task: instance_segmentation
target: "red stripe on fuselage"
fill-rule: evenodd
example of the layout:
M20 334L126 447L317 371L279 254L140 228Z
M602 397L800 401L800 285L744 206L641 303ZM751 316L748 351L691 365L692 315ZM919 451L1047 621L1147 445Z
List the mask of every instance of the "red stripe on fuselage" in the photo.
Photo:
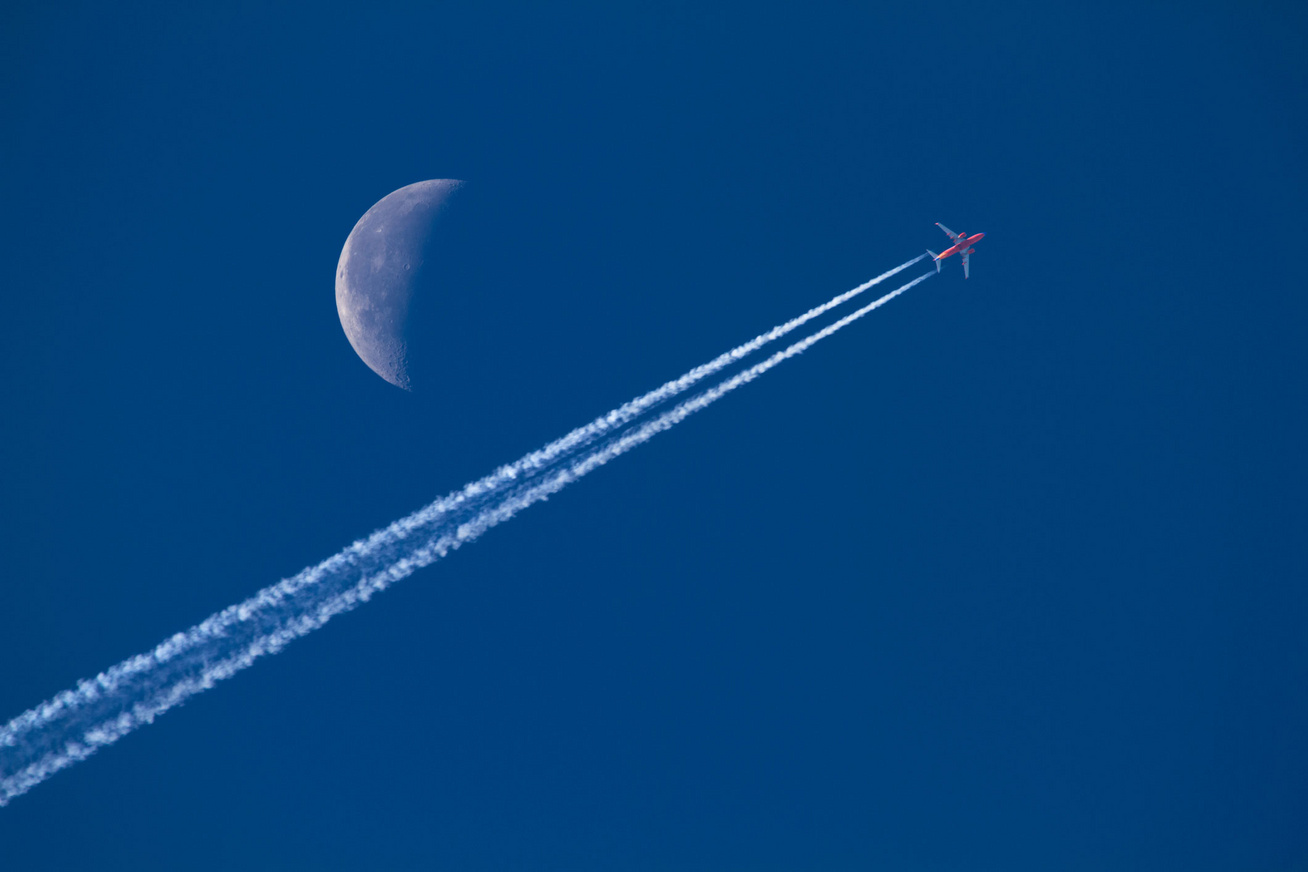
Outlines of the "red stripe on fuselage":
M940 260L961 252L971 253L968 249L971 244L981 239L986 235L983 233L977 233L969 238L964 234L959 234L956 243L941 253L937 259Z

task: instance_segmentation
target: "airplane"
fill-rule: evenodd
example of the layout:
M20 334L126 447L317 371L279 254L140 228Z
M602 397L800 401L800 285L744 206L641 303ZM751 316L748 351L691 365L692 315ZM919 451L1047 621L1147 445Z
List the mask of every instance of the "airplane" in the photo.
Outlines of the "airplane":
M933 257L938 273L940 269L940 261L956 253L960 253L966 280L969 276L969 256L976 250L969 246L985 237L985 233L977 233L969 238L966 234L956 234L940 223L936 222L937 226L941 228L955 244L938 255L927 248L927 253Z

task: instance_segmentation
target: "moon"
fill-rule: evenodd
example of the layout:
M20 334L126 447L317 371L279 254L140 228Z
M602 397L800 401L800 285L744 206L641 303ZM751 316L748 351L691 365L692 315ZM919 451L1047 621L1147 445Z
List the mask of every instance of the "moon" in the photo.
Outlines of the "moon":
M440 268L442 227L447 223L451 202L464 183L458 180L442 179L416 182L392 192L372 206L355 225L345 243L339 259L335 285L338 314L345 333L353 349L371 369L391 384L412 391L410 352L412 334L410 315L415 294L421 282L425 294L430 281L422 281Z

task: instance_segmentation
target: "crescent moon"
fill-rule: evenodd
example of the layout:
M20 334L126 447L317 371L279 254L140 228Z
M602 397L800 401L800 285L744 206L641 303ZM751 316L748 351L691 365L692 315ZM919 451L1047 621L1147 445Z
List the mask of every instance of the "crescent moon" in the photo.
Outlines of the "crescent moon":
M382 378L402 389L411 390L409 358L410 341L409 316L412 299L422 273L437 252L434 243L456 192L464 185L460 180L441 179L418 182L394 191L373 205L359 220L347 238L338 263L335 286L338 315L349 342L361 359Z

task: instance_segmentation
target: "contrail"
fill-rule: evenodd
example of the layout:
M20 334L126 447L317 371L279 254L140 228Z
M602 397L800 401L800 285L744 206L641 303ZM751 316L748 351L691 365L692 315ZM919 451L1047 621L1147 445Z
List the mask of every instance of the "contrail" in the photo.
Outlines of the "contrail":
M919 257L704 365L481 480L476 485L504 476L489 490L508 494L462 523L447 517L423 543L402 544L412 533L482 492L470 486L386 528L393 536L360 541L329 560L217 614L186 633L178 634L148 654L136 656L13 720L0 731L0 758L8 757L0 781L0 807L58 771L84 759L176 705L281 648L467 542L616 457L630 450L933 275L928 273L650 421L613 438L583 458L552 472L540 484L511 487L522 474L547 469L570 449L557 447L574 438L571 448L587 444L734 361L921 259ZM413 521L444 502L445 507L425 521ZM337 581L337 585L314 589L323 578ZM339 583L361 576L352 586L339 591ZM289 584L314 572L316 581Z
M746 356L923 259L922 254L733 349L650 392L628 402L542 448L449 495L351 545L321 563L265 589L245 601L217 613L185 633L174 634L151 651L128 659L14 719L0 730L0 749L17 743L22 735L115 693L119 686L227 635L234 626L249 621L262 612L277 608L329 577L368 563L378 554L456 511L478 506L524 476L543 470L574 450L582 448Z

